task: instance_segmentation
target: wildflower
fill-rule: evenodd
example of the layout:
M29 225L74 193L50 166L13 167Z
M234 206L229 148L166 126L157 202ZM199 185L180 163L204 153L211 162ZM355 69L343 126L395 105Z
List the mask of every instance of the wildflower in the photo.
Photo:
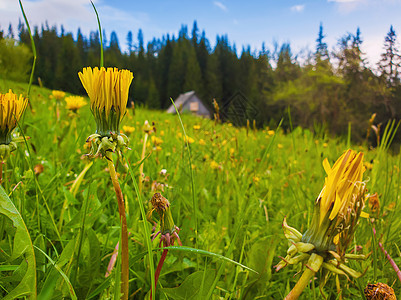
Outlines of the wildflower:
M66 107L67 109L73 111L74 113L78 112L76 111L81 108L87 104L83 97L79 96L70 96L66 98L65 99L66 103Z
M168 200L159 193L155 193L150 201L152 208L147 214L148 220L150 220L154 211L158 212L160 219L160 229L153 237L153 241L161 233L160 246L162 242L165 247L170 246L174 244L174 240L177 239L178 243L182 245L178 234L180 230L174 223L170 208L170 204Z
M293 264L307 261L308 266L315 265L317 269L311 269L313 272L309 275L313 276L316 271L322 267L337 274L348 275L356 278L362 276L362 274L344 265L345 258L361 258L360 255L345 254L349 244L353 239L354 232L363 208L365 199L364 195L365 189L365 184L362 180L365 169L363 165L363 153L356 154L353 150L347 150L331 167L327 159L324 160L323 166L327 174L323 188L316 200L311 224L309 228L303 235L294 228L287 225L286 220L283 223L284 234L292 244L288 250L287 255L276 267L277 271L289 264ZM291 293L296 293L296 287ZM304 281L308 276L302 277ZM326 272L327 277L330 272Z
M184 141L186 141L190 144L194 143L196 141L194 139L188 136L186 136L185 138L184 136Z
M52 98L56 99L58 101L62 100L65 96L65 92L58 90L53 90L52 93Z
M369 162L365 162L364 165L366 168L366 169L371 170L373 169L373 164Z
M151 142L156 146L158 146L162 144L163 142L164 141L160 138L153 135L151 137Z
M394 292L393 288L389 286L386 284L378 282L379 283L373 284L368 284L364 291L365 296L367 300L371 300L375 299L380 300L378 299L389 300L396 300L395 292Z
M129 88L133 78L132 72L125 70L119 70L116 68L94 68L88 67L83 69L78 75L90 99L90 105L92 113L95 118L97 126L95 134L91 135L88 139L92 146L92 150L90 154L95 156L99 154L105 155L106 151L116 151L119 153L122 147L127 147L128 139L125 135L120 133L119 128L120 123L127 111L127 104Z
M323 147L326 148L328 147L328 144L327 143L323 143Z
M20 138L12 138L12 132L15 128L23 113L27 105L28 100L21 95L19 97L15 94L10 89L8 93L4 94L0 94L0 157L1 161L5 161L8 157L10 153L16 149L16 142L20 142Z
M130 134L134 132L135 131L135 127L131 126L128 126L124 125L123 127L123 131L127 134L129 135Z
M211 169L215 170L219 170L222 169L222 166L218 163L216 161L212 160L210 163L210 165Z
M194 125L193 128L194 130L198 130L202 127L199 125Z
M368 205L370 210L374 215L378 215L380 210L380 203L377 192L372 195L367 195L368 200L369 198Z
M268 130L268 132L267 132L269 136L273 136L275 133L275 131L273 130Z
M160 233L161 235L159 246L159 248L163 242L163 247L173 246L176 239L181 247L182 244L178 234L180 230L174 223L171 212L170 208L170 204L168 200L159 193L155 193L152 198L150 202L152 207L147 216L148 221L152 222L151 218L154 211L158 212L160 219L160 229L157 233L153 234L152 242ZM163 265L167 255L169 249L163 249L163 252L161 256L155 272L155 280L156 286Z
M199 145L206 145L206 142L202 139L201 139L198 141Z
M277 145L278 149L282 149L283 147L283 145L281 144L279 144Z

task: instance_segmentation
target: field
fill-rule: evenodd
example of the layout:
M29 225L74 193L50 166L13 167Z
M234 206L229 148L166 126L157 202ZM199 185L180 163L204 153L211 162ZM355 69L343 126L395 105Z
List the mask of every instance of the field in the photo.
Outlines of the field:
M311 222L314 202L323 186L325 175L322 162L327 157L331 165L348 147L365 153L365 179L369 194L378 193L379 204L374 207L366 203L364 210L371 218L361 219L349 252L370 255L365 261L349 261L349 266L366 274L357 280L339 275L339 291L333 275L323 289L328 299L338 299L340 293L344 299L362 299L364 289L368 283L383 282L393 287L400 297L401 283L379 246L379 241L397 264L401 263L400 177L401 157L388 149L391 131L384 135L380 146L376 148L354 144L347 138L335 138L297 128L285 132L279 126L262 130L235 127L227 123L222 124L185 114L181 116L188 137L190 157L179 116L138 108L129 110L122 124L136 129L121 127L130 138L129 149L124 152L137 183L141 181L139 170L145 134L142 127L147 119L153 129L147 141L143 163L144 176L139 200L129 171L122 163L117 166L121 186L126 200L129 236L130 292L132 299L143 299L150 294L151 278L161 254L158 237L153 242L153 267L149 261L144 221L149 234L154 226L142 218L140 200L148 212L150 199L157 190L170 201L172 214L184 247L169 250L157 287L156 299L283 299L300 277L302 265L288 266L277 273L273 268L285 254L289 245L282 228L283 219L303 233ZM95 131L95 123L87 104L75 114L66 109L64 99L59 104L50 98L51 90L33 86L31 94L32 108L28 107L21 127L16 131L29 137L26 143L22 142L4 165L4 188L24 220L34 247L35 258L29 257L25 249L32 247L21 226L11 222L9 213L1 209L0 230L0 295L4 296L15 288L20 295L36 289L40 299L96 299L113 299L119 284L119 266L118 262L110 276L104 278L111 255L120 237L120 221L116 202L105 159L95 159L92 166L87 156L86 138ZM301 299L321 299L319 288L320 272L302 294ZM1 80L0 92L4 93L10 88L16 93L25 93L27 85ZM33 274L28 272L33 258L36 262L37 287L33 286ZM87 173L79 176L86 167ZM231 261L247 266L250 270ZM377 232L374 237L373 226Z

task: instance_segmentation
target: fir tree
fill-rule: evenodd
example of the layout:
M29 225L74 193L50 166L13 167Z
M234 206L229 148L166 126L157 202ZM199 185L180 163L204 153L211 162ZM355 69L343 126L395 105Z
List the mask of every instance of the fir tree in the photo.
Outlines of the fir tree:
M385 38L384 44L384 48L385 52L381 54L381 58L379 62L379 69L382 75L390 86L394 86L400 82L399 74L399 70L401 66L401 56L399 50L399 46L397 40L397 36L394 30L393 26L391 26L390 29Z

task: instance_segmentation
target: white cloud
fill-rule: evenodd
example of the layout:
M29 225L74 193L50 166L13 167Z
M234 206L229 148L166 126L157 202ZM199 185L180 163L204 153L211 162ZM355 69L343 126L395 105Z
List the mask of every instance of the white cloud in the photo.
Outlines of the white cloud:
M306 5L295 5L290 8L292 10L290 11L297 12L302 12L304 10L305 6Z
M219 8L224 11L227 11L227 8L222 2L218 1L214 1L213 4Z
M364 5L366 6L371 0L326 0L330 3L334 3L336 6L339 12L343 14L347 14L352 12ZM385 0L380 0L383 1Z
M48 23L50 27L56 25L59 33L60 31L60 26L63 25L66 32L72 32L75 38L78 28L80 28L83 34L88 37L90 31L97 30L98 26L95 13L89 0L23 0L24 9L29 21L32 31L35 26L40 26L46 22ZM95 4L101 20L102 28L106 30L107 38L109 39L111 31L115 31L125 35L130 29L134 33L140 28L149 27L153 27L147 14L143 13L132 13L103 4L105 1L94 0ZM19 6L18 1L0 0L0 29L7 31L9 23L13 25L14 33L17 36L17 26L20 19L23 23L23 17ZM120 47L124 48L125 40L125 36L119 36Z

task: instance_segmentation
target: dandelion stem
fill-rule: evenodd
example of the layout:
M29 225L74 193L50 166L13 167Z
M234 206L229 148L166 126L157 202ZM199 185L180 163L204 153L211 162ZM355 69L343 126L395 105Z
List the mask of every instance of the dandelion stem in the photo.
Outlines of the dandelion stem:
M378 242L379 247L383 253L386 257L386 258L390 263L392 267L396 273L399 280L401 283L401 272L399 268L395 262L392 258L384 248L383 244L379 241ZM373 232L376 239L376 231L374 227L373 228Z
M122 191L118 179L111 153L108 153L106 157L108 162L108 166L111 179L116 193L121 224L121 287L122 299L128 299L129 287L129 263L128 240L128 234L126 217L125 210L125 206Z
M160 275L162 267L167 256L168 250L169 249L164 249L159 261L157 268L155 272L155 290L157 286L158 279ZM152 290L151 293L152 294ZM152 295L150 296L152 297Z
M320 268L323 262L323 258L317 254L313 253L309 259L308 262L307 266L301 277L296 284L289 294L288 294L284 300L293 300L298 299L301 294L315 274Z
M143 173L144 161L146 150L146 146L148 137L148 133L146 131L144 138L144 139L141 156L141 162L142 162L140 166L139 172L140 176L139 181L139 193L143 192L142 191L143 177L142 179Z

